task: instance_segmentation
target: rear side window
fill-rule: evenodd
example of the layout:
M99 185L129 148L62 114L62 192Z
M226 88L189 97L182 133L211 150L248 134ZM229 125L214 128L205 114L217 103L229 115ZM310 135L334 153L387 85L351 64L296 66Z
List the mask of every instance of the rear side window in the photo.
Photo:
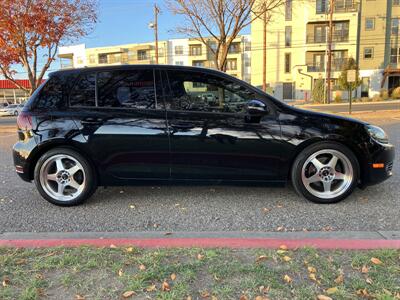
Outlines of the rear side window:
M76 82L71 91L69 100L71 107L81 106L86 107L95 106L95 97L96 83L95 85L96 79L96 73L83 73L78 77Z
M39 93L35 102L35 108L52 108L59 107L63 106L63 87L62 80L57 76L55 76L50 78L38 92ZM34 97L34 95L31 96Z
M100 72L97 74L98 96L98 107L117 107L124 108L147 109L155 109L159 107L157 104L155 91L153 70L128 70L114 71Z

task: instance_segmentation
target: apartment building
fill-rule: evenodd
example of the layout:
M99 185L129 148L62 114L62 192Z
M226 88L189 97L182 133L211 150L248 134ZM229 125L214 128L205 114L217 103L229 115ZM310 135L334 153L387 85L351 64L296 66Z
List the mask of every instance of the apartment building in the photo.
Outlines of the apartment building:
M60 47L58 56L60 60L61 68L75 68L89 66L114 65L127 64L155 64L155 43L139 43L137 44L132 44L102 47L92 48L86 48L84 44L62 47ZM165 41L158 42L159 63L164 64L194 66L213 68L215 67L212 51L197 39L172 39ZM250 35L244 35L236 38L229 49L227 65L227 73L238 78L250 81L250 68L251 52ZM212 48L216 43L212 39L207 39Z
M329 30L329 0L311 0L299 1L287 0L284 5L271 14L267 27L266 81L270 92L280 99L286 100L293 99L310 99L311 91L316 79L321 78L326 78L327 54L327 41ZM379 92L381 88L389 88L399 83L396 71L399 62L397 45L399 16L398 5L399 0L362 0L358 2L354 0L334 0L333 20L333 38L332 77L333 97L338 89L337 81L341 70L348 58L352 57L358 62L363 83L358 90L358 96L372 96ZM252 25L251 32L252 46L252 61L262 61L263 53L263 19L258 19ZM255 85L262 86L263 68L262 64L253 64L251 75L251 82Z

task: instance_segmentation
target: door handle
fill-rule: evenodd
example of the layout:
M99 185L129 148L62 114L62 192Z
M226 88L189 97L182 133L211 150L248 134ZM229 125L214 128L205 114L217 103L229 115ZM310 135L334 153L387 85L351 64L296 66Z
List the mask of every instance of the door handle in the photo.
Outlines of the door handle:
M85 125L97 125L103 123L104 120L103 119L95 118L86 118L82 120L81 119L81 123Z

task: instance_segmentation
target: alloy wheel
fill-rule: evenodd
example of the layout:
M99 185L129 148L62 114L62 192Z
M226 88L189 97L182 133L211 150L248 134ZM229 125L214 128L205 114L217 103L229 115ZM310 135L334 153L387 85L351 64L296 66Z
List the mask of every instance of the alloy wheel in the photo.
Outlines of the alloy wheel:
M49 157L42 165L40 171L40 183L44 191L52 198L59 201L70 201L75 199L81 195L86 185L86 176L84 168L80 162L72 156L63 154L60 154Z
M325 149L316 152L309 157L304 163L302 167L301 179L304 186L308 192L317 197L324 199L331 199L339 196L345 193L351 185L354 177L354 172L353 167L349 159L342 152L332 149Z

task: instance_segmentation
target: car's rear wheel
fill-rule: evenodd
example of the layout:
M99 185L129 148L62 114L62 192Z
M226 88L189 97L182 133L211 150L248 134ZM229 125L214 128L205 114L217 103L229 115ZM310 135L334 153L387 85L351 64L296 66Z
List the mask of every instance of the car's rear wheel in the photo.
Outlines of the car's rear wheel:
M359 165L354 153L342 144L327 142L323 142L312 145L301 152L296 159L292 168L292 182L296 191L312 202L321 203L335 203L340 201L347 197L353 191L357 184L359 176Z
M77 152L68 148L55 148L43 154L36 164L34 177L35 183L42 197L54 204L62 206L70 206L77 205L82 203L93 194L96 189L96 182L95 173L87 159Z

